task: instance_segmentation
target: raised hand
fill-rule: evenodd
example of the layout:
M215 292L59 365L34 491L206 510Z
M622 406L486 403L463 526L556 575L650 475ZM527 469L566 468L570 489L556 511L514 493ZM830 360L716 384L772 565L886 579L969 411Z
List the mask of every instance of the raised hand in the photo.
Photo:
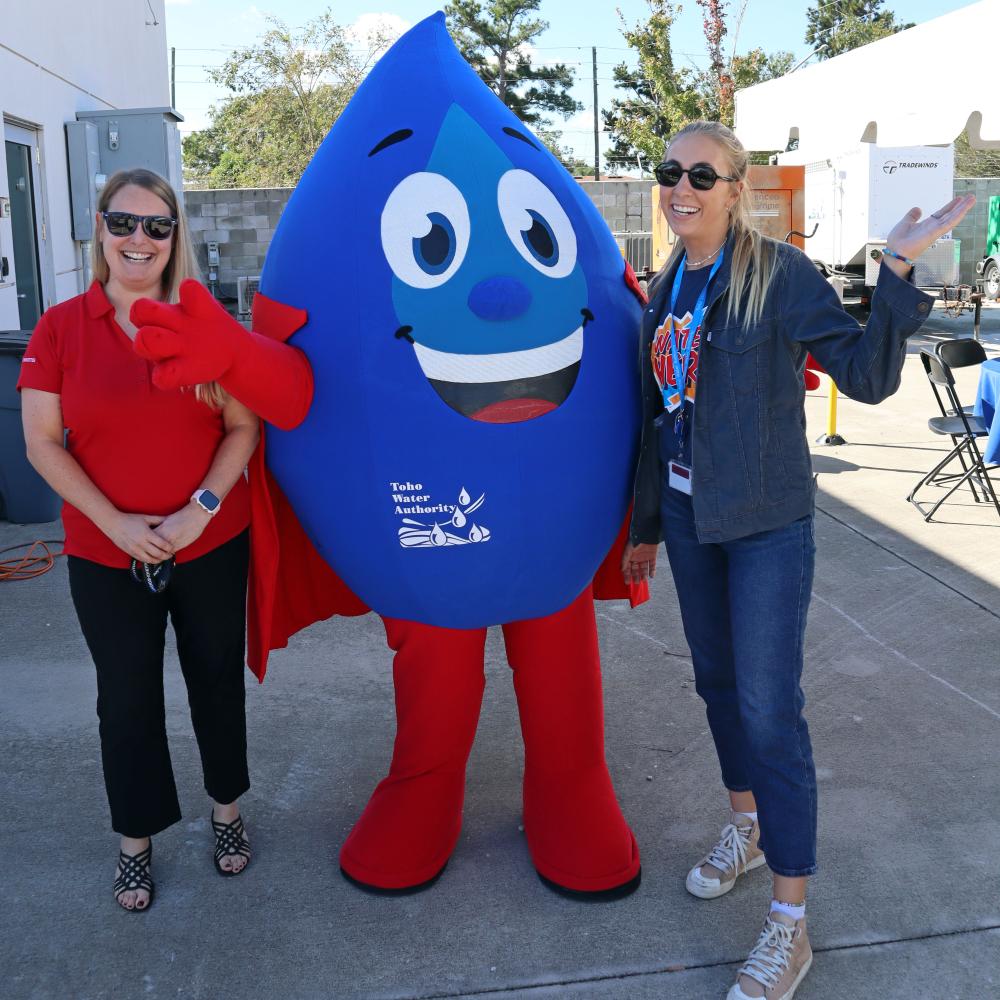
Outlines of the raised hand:
M220 380L232 366L240 350L247 342L249 335L225 310L199 282L189 279L181 284L179 304L173 305L142 298L131 307L130 319L137 328L134 348L139 355L156 363L153 372L153 383L162 390Z
M958 225L975 203L975 195L963 195L955 198L924 219L921 219L921 209L914 207L892 228L887 237L888 248L903 256L914 259L941 237Z

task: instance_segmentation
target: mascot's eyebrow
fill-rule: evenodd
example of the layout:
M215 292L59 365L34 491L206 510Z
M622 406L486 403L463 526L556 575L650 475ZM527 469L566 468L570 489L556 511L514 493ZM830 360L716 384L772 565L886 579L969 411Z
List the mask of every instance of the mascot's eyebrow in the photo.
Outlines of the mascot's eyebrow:
M404 129L393 132L384 138L372 148L368 154L369 158L384 149L394 144L409 138L413 135L413 129Z
M510 127L503 127L503 133L520 140L537 150L538 146L528 137L522 133Z

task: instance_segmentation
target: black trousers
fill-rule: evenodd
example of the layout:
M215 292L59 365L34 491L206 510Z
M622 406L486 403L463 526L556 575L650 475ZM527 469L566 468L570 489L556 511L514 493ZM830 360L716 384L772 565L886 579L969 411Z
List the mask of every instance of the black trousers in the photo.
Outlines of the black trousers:
M175 632L178 652L203 768L205 789L218 803L231 803L249 788L246 748L244 671L246 594L249 555L248 530L193 561L175 566L168 587L156 596L133 580L129 570L110 568L79 557L68 556L70 588L79 621L97 670L97 707L104 774L114 831L124 836L141 837L155 835L181 818L166 734L163 677L165 635L168 614Z

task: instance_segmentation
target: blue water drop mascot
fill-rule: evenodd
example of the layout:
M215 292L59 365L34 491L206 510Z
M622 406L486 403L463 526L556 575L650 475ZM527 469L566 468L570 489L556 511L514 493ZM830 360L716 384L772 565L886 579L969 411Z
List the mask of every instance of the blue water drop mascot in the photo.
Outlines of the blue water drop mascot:
M533 864L549 886L569 893L621 895L635 888L640 878L639 850L620 810L605 761L601 683L593 597L628 597L618 568L638 431L637 338L641 294L604 222L579 185L464 63L438 13L409 30L379 61L325 139L292 195L270 246L248 333L194 282L184 287L180 305L137 304L137 349L156 361L155 382L164 388L214 380L265 418L267 433L250 469L254 495L249 665L262 678L268 653L309 623L337 614L380 613L393 651L397 725L392 763L340 851L342 872L365 888L403 892L425 887L440 875L459 837L466 770L483 694L486 627L502 624L525 744L523 823Z

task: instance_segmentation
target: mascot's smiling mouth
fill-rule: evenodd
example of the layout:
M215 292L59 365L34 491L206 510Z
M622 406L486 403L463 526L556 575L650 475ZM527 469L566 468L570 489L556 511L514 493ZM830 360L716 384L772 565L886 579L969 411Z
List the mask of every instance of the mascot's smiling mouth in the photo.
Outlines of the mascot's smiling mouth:
M518 351L483 355L457 354L435 350L415 342L413 346L419 363L430 383L447 404L467 417L480 421L494 423L512 423L531 419L555 409L566 399L576 380L583 348L583 326L562 340L540 347Z
M413 340L407 327L401 328L395 336L410 340L424 375L445 403L465 416L481 422L510 423L525 421L552 411L564 402L575 384L582 356L584 326L593 318L588 309L583 311L584 323L562 340L535 348L491 354L461 354L433 349Z

